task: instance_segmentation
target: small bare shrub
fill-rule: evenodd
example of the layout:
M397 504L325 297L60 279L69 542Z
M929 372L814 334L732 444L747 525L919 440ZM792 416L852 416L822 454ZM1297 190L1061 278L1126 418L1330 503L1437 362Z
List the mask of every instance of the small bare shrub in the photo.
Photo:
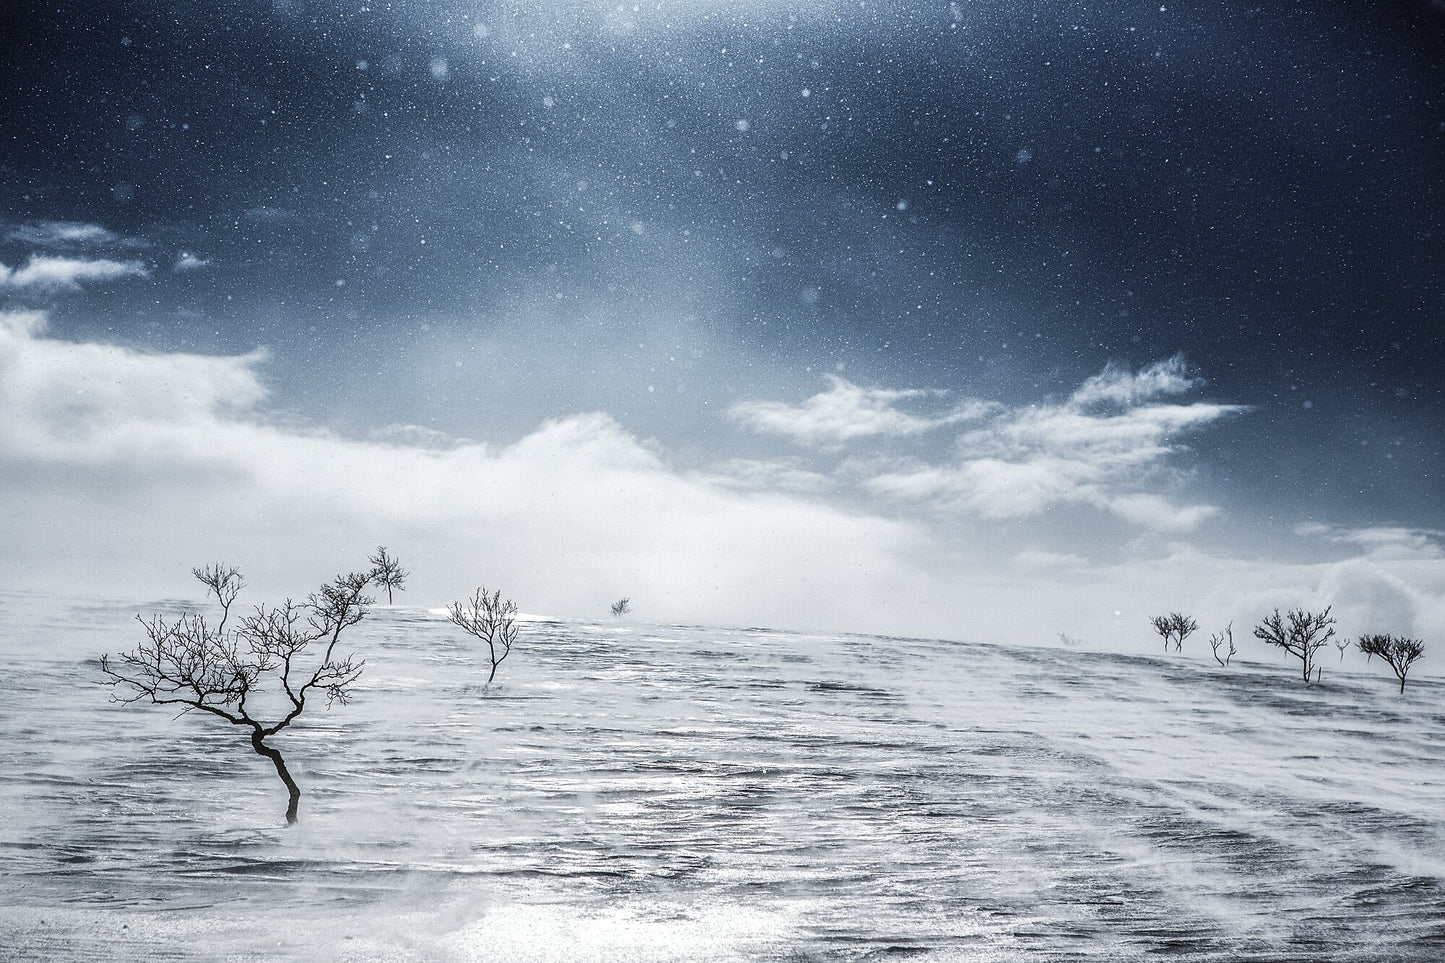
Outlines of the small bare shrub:
M1375 634L1362 636L1358 641L1358 649L1368 656L1379 656L1392 668L1400 683L1400 694L1404 693L1407 674L1412 664L1423 657L1424 641L1395 636Z
M373 599L364 594L375 572L339 576L297 605L289 599L277 607L259 606L231 626L231 608L245 584L238 568L217 564L191 570L220 608L220 618L214 624L205 616L187 612L171 623L155 615L149 621L136 616L147 636L135 649L115 657L103 655L99 664L114 701L126 704L140 702L179 707L182 715L199 709L247 732L253 751L269 759L288 792L287 825L297 823L300 791L279 750L267 741L297 720L308 706L311 694L325 694L328 705L347 702L350 688L362 672L363 663L334 653L343 631L361 621Z
M611 613L614 617L622 617L630 612L630 597L623 597L612 604L610 609Z
M373 579L377 585L385 588L387 592L387 605L393 604L393 590L404 590L404 584L410 573L401 567L397 559L389 555L388 550L383 546L379 546L376 552L368 560L373 566Z
M499 590L488 594L485 587L476 590L473 597L468 603L454 602L448 612L448 619L464 631L487 644L491 667L487 683L491 683L501 662L508 656L517 636L516 616L518 608L512 600L501 598Z
M1209 641L1214 658L1222 666L1228 666L1233 656L1236 652L1232 636L1232 621L1223 632L1211 634ZM1221 649L1225 650L1222 659L1220 653Z
M1335 620L1331 615L1331 607L1326 607L1322 613L1313 613L1298 609L1292 610L1284 617L1276 608L1273 614L1265 618L1254 630L1255 637L1269 644L1281 648L1301 661L1303 681L1309 682L1312 669L1316 667L1317 652L1331 641L1335 634L1334 628Z
M1193 618L1178 612L1173 612L1166 615L1157 616L1151 619L1151 624L1157 633L1162 637L1164 644L1164 651L1168 652L1172 640L1176 652L1182 652L1183 641L1199 627Z

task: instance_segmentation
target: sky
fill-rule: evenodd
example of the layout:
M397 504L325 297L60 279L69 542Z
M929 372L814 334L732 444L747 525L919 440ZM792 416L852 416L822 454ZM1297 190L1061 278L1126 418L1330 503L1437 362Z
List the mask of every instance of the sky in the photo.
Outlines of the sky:
M1333 606L1342 631L1445 635L1445 6L1424 0L1319 4L729 2L527 4L297 0L170 3L10 4L0 22L0 541L0 580L33 591L193 595L188 569L219 557L242 568L257 591L300 595L384 543L413 570L405 603L440 606L484 583L514 597L525 612L594 618L628 595L637 619L1035 642L1070 637L1103 648L1153 647L1149 616L1181 608L1209 631L1251 625L1272 608Z

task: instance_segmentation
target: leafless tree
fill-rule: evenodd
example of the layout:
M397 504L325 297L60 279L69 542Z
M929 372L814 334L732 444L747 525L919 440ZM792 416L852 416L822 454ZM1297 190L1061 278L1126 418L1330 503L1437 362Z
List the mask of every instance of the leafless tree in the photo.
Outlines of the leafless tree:
M393 590L404 590L404 583L411 573L404 569L396 558L390 555L384 546L379 546L376 552L368 560L373 566L373 579L377 585L387 590L387 605L393 604Z
M1277 608L1253 629L1255 637L1267 643L1281 648L1301 661L1303 681L1309 683L1312 668L1316 665L1316 653L1334 638L1335 619L1331 616L1331 607L1326 607L1322 613L1313 613L1302 610L1291 610L1286 616L1282 616Z
M1391 667L1400 682L1400 694L1404 693L1407 673L1414 662L1423 657L1424 649L1423 641L1397 636L1376 634L1362 636L1358 641L1358 649L1368 656L1379 656Z
M220 608L220 619L213 625L204 614L185 613L172 622L155 615L148 620L136 616L147 636L133 651L101 658L102 684L113 687L112 700L126 704L140 702L179 707L182 715L199 709L247 732L253 751L271 761L288 792L287 825L297 822L300 791L279 750L266 741L295 722L308 706L308 697L324 693L328 704L347 702L350 688L361 674L364 662L335 655L342 632L361 621L373 599L364 594L375 572L341 575L298 604L289 599L279 606L258 605L250 614L232 621L232 608L245 583L238 569L219 563L191 570Z
M1211 634L1209 641L1213 655L1217 662L1223 666L1227 666L1236 652L1232 636L1232 621L1223 632ZM1222 648L1226 650L1223 658L1219 655Z
M1199 627L1193 618L1178 612L1173 612L1167 615L1157 616L1151 619L1151 623L1155 630L1163 639L1165 652L1168 652L1172 640L1176 652L1182 652L1183 641Z
M1071 648L1079 647L1083 644L1081 639L1066 632L1059 632L1058 637L1061 644L1066 647Z
M611 605L611 614L615 617L620 617L630 612L630 597L623 597Z
M515 619L517 607L511 599L502 599L498 590L488 594L484 586L477 589L469 603L454 602L448 612L448 619L466 632L485 642L488 646L491 665L488 684L494 679L498 666L508 656L518 634Z
M1162 615L1151 618L1151 623L1156 632L1162 637L1165 653L1169 651L1170 644L1173 632L1173 626L1169 616Z
M1333 643L1340 653L1340 661L1342 662L1345 654L1351 646L1351 643L1347 637L1341 636L1334 639Z

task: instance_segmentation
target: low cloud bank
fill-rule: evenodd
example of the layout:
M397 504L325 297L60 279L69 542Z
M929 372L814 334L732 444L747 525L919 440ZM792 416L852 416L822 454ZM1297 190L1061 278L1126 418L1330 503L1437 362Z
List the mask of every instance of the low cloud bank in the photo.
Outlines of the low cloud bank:
M513 445L438 444L433 432L399 429L367 442L274 424L265 412L266 391L258 374L265 352L229 357L144 353L118 346L60 341L46 336L43 314L0 314L0 464L4 464L7 542L17 548L4 563L11 584L71 584L120 590L176 586L190 565L221 556L243 566L252 580L297 593L338 566L361 563L379 541L401 553L417 575L411 601L437 602L484 582L505 587L533 610L602 615L609 601L631 594L642 616L698 621L881 626L879 593L911 593L932 580L912 563L925 538L913 525L858 514L777 492L744 491L670 467L664 456L601 413L586 413L549 421Z
M737 462L695 470L678 468L658 445L634 436L609 415L593 411L550 420L510 445L486 445L399 425L363 441L281 422L267 407L263 351L223 358L54 339L38 311L0 313L0 535L10 549L0 560L0 577L8 586L91 593L195 593L185 574L192 565L221 558L241 566L259 592L299 594L386 543L415 573L403 602L435 607L484 584L501 588L531 612L601 618L611 601L628 594L642 620L757 625L1042 643L1064 630L1098 648L1152 648L1146 617L1166 607L1192 610L1207 630L1234 618L1237 633L1271 606L1335 604L1342 630L1445 635L1445 568L1438 533L1398 530L1300 530L1337 557L1316 565L1221 557L1185 543L1141 547L1122 561L1102 563L1083 545L1058 550L1020 539L1014 520L940 529L928 514L863 509L836 497L828 479L791 459L747 461L748 485ZM1229 405L1161 411L1155 399L1177 382L1167 369L1145 371L1147 385L1115 374L1058 404L1017 411L991 410L982 426L965 425L957 451L971 453L947 472L983 459L1031 472L1042 458L1086 461L1104 474L1072 483L1093 487L1113 510L1167 530L1181 509L1122 484L1123 465L1137 468L1171 447L1172 431L1221 417ZM864 394L865 405L918 399L918 395Z

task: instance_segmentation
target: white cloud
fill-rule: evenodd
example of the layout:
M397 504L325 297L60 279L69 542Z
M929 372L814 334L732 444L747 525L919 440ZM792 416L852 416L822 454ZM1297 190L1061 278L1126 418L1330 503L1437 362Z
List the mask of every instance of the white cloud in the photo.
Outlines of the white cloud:
M148 276L144 265L138 261L118 261L107 259L85 259L61 257L38 256L30 258L23 267L13 268L0 264L0 288L32 288L44 290L78 290L82 281L101 281L133 276Z
M795 627L1052 644L1061 630L1107 648L1152 650L1148 616L1170 608L1191 612L1210 631L1235 618L1236 638L1272 606L1337 604L1342 632L1410 631L1434 638L1445 631L1445 573L1437 558L1357 558L1334 564L1305 565L1211 555L1186 546L1142 547L1109 564L1051 540L1046 526L1022 550L1017 526L968 525L959 531L843 508L796 462L769 464L730 464L730 479L676 469L665 451L637 438L604 413L579 414L547 421L513 444L492 447L402 426L366 442L276 423L262 379L265 352L229 357L155 353L49 338L39 312L0 313L0 552L0 585L80 592L190 592L189 567L215 558L240 564L260 597L303 592L385 543L414 571L404 603L438 607L484 583L504 589L530 612L601 617L612 600L629 594L641 619ZM1138 512L1167 511L1145 500L1129 501L1107 477L1096 488Z
M200 257L190 252L183 251L177 257L173 265L173 270L179 272L198 270L210 265L212 261Z
M1216 506L1203 505L1177 506L1158 496L1146 493L1134 493L1111 498L1108 503L1109 510L1127 521L1156 531L1180 533L1194 531L1206 519L1218 513Z
M1176 506L1144 485L1161 481L1168 458L1181 450L1178 436L1244 410L1244 406L1206 403L1160 403L1157 396L1182 392L1199 382L1186 376L1182 359L1176 357L1131 373L1113 366L1088 380L1064 402L1009 409L994 407L980 425L959 436L954 459L948 463L880 473L865 484L879 494L931 503L937 507L995 519L1033 516L1058 505L1085 504L1108 510L1126 521L1161 531L1191 531L1218 510L1208 505Z
M778 490L799 493L821 494L835 491L838 483L828 475L810 470L796 459L769 460L736 458L711 466L718 483L740 488L764 490Z
M371 441L400 446L436 450L447 450L475 443L468 440L457 438L440 431L422 426L407 424L393 424L370 432L369 437Z
M80 222L44 220L37 222L24 224L11 230L7 235L8 239L26 244L45 247L99 245L115 243L120 240L115 234L100 225Z
M927 538L912 524L857 514L781 491L743 491L670 467L664 455L601 413L553 419L510 446L416 444L411 431L388 432L386 442L359 441L272 423L259 373L264 352L235 357L143 353L115 346L61 341L46 336L43 314L0 314L0 504L0 540L11 547L0 564L9 583L182 584L189 566L219 556L243 565L254 582L296 592L383 542L400 552L416 573L416 600L442 603L482 583L501 583L532 611L600 615L616 596L631 594L641 616L733 623L883 627L888 610L871 593L897 587L900 606L932 582L913 562Z
M6 413L0 424L0 441L13 458L79 464L104 464L119 456L139 457L162 456L178 443L189 445L232 413L250 410L267 396L253 369L266 356L262 352L236 357L212 357L182 354L146 354L111 345L65 342L44 337L46 320L42 312L0 312L0 405Z
M982 417L992 407L980 402L970 401L936 414L913 413L900 408L900 403L942 398L946 393L941 391L873 389L863 388L840 377L829 375L830 388L795 406L777 402L744 402L733 405L728 414L732 419L759 432L779 434L806 445L830 445L862 438L911 436Z
M1369 556L1380 558L1445 558L1445 531L1397 526L1340 527L1312 522L1297 525L1294 530L1299 536L1321 536L1333 543L1355 546L1365 550Z
M1080 408L1101 404L1111 404L1129 407L1160 395L1184 393L1201 383L1200 379L1189 376L1182 354L1152 364L1135 373L1124 367L1110 362L1099 375L1091 376L1071 397L1072 404Z
M1377 561L1366 559L1349 559L1330 567L1321 581L1320 595L1332 605L1332 615L1337 619L1344 638L1365 632L1411 635L1417 632L1418 617L1428 600L1403 579L1381 567Z

